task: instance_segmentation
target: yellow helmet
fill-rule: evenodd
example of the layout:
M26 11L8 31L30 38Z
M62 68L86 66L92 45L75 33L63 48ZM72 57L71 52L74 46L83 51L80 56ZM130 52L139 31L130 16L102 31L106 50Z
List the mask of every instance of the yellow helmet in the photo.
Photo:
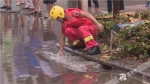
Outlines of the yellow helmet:
M56 17L64 18L64 9L62 7L58 6L55 6L51 9L50 14L51 19L56 20L58 18Z

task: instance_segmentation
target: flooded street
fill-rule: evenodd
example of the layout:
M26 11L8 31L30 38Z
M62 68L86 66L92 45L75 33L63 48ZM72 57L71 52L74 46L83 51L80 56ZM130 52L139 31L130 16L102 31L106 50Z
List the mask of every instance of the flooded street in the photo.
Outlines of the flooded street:
M1 84L104 84L115 77L119 78L119 74L124 72L116 70L113 70L109 69L102 65L85 59L78 56L73 55L72 53L66 52L64 50L64 56L59 56L58 54L59 48L55 44L59 43L61 24L55 21L54 24L55 27L51 27L50 21L48 19L44 19L40 17L34 16L29 16L21 14L17 14L1 13L0 26L1 34L2 38L0 38L1 43L2 55L1 57L2 61L2 79L3 83ZM140 80L130 77L125 81L121 81L115 84L145 84Z

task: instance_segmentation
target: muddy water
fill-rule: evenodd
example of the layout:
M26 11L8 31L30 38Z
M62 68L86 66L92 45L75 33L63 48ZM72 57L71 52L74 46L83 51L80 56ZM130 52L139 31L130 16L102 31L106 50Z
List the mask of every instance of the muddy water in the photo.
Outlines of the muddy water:
M54 22L55 28L54 27L50 27L50 23L49 20L46 20L40 17L34 16L29 16L18 14L8 14L5 13L1 14L1 22L0 26L2 33L2 42L1 40L2 56L1 54L2 62L2 84L103 84L108 81L114 79L115 75L119 81L119 74L124 72L113 70L107 69L103 66L97 63L86 60L80 57L74 55L68 52L64 52L64 56L60 56L57 54L59 49L55 46L55 45L60 37L60 23L56 22ZM125 81L121 81L117 84L145 84L141 81L133 78L129 78ZM113 83L108 83L111 84Z

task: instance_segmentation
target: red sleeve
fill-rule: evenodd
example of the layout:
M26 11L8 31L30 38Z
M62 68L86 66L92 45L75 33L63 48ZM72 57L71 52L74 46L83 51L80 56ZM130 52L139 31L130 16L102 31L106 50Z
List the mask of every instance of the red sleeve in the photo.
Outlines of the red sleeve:
M80 15L82 11L83 10L77 9L73 9L75 10L71 10L70 12L73 17L80 17Z

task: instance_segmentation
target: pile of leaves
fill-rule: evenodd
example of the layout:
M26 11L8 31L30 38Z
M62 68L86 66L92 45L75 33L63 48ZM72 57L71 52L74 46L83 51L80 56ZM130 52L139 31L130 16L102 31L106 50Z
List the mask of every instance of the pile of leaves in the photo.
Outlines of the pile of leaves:
M101 48L107 51L109 50L110 39L110 35L111 30L115 24L132 23L130 22L143 21L144 23L145 24L140 24L136 26L132 27L128 26L124 28L120 28L122 29L118 32L118 34L115 38L115 43L114 47L116 50L116 48L120 47L122 49L116 52L114 49L114 52L110 54L113 55L120 54L120 52L123 56L132 57L136 57L140 59L145 59L149 57L150 57L150 12L143 12L145 13L136 12L135 15L117 15L116 19L112 18L103 19L97 20L104 25L104 33L99 33L100 40L101 39L109 39L109 40L106 40L104 44L106 45L101 46ZM101 17L103 17L102 15ZM107 45L107 49L106 47Z
M125 54L127 56L136 56L141 59L144 59L149 57L150 55L150 23L144 23L146 24L136 26L134 27L130 27L122 28L118 34L116 39L115 42L115 43L117 47L121 47L123 49L120 52Z
M99 22L104 25L104 33L103 34L99 33L99 37L107 38L111 36L110 35L111 30L115 24L129 23L138 21L143 20L149 21L150 19L150 13L148 10L147 12L141 13L142 12L137 12L134 14L130 14L116 15L116 18L114 18L112 17L112 13L107 14L99 16L100 19L98 19ZM107 18L104 18L105 17Z
M101 38L109 38L110 37L110 33L114 25L124 23L130 22L129 16L125 15L117 15L116 18L113 18L111 13L109 14L107 14L99 16L99 18L100 18L102 19L98 19L98 20L102 25L103 23L104 29L104 33L100 33L99 31L98 36ZM107 18L102 18L104 17L106 16ZM112 17L109 17L110 15ZM108 16L108 17L107 17L107 16Z

